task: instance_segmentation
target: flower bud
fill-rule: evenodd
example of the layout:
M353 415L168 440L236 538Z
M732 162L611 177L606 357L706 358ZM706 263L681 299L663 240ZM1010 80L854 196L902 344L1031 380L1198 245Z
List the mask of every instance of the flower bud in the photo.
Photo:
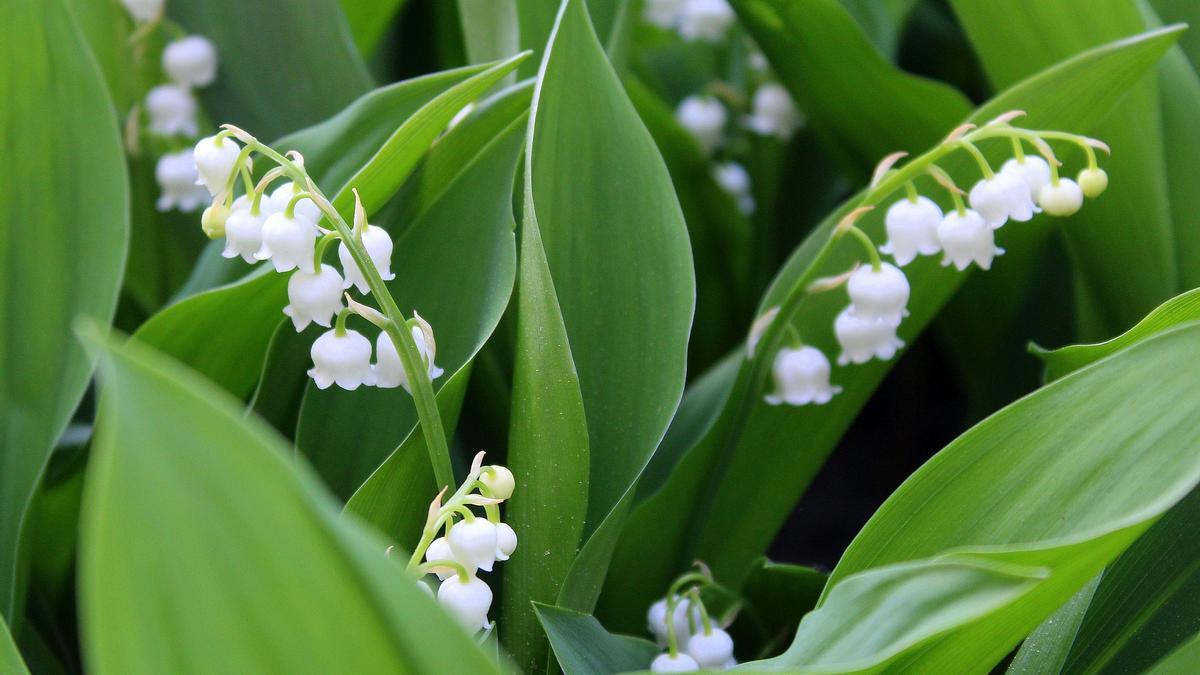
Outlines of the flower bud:
M767 83L757 88L752 101L752 113L745 121L745 126L756 133L768 136L773 136L783 141L789 140L802 122L802 117L786 88L776 83Z
M362 233L361 242L369 257L384 281L393 280L395 276L390 269L393 244L391 237L383 228L369 224ZM369 293L370 289L366 279L343 240L339 245L338 254L345 273L344 288L349 288L354 284L363 295Z
M455 523L450 529L447 539L455 558L470 572L476 568L490 572L493 567L498 542L497 527L485 518L476 517L471 520L466 520Z
M497 539L496 560L501 561L508 560L517 547L517 536L513 528L506 523L499 523L496 527Z
M283 213L275 213L267 218L262 227L262 246L255 256L258 260L271 260L277 272L285 272L297 268L311 273L315 271L314 258L317 229L314 223L297 213L294 218L289 218Z
M320 270L314 273L297 270L291 275L288 285L289 304L283 309L283 313L291 318L297 332L304 330L311 322L327 327L331 325L331 320L342 308L342 278L335 268L327 264L322 264Z
M197 103L187 88L171 84L163 84L150 89L145 96L144 106L149 118L148 127L150 132L161 137L182 136L194 137L198 133L197 110Z
M141 23L151 21L162 16L164 4L165 0L121 0L123 6L135 21Z
M515 488L515 480L511 471L506 467L499 465L493 465L483 469L478 480L488 488L492 496L498 499L510 499Z
M869 265L864 265L851 274L847 283L847 290L852 303L850 312L865 319L878 319L897 327L907 314L906 305L910 295L910 286L903 272L895 266L888 263L882 263L878 271Z
M326 389L334 383L347 390L353 390L365 383L369 385L371 348L371 342L355 330L347 330L340 336L336 330L329 330L317 338L310 351L314 367L307 372L320 389Z
M805 346L798 349L788 348L780 349L773 363L773 374L775 382L775 391L764 398L769 405L787 404L791 405L822 404L827 403L833 396L841 391L841 387L829 384L831 366L825 355L819 350L810 346Z
M682 652L678 652L675 656L671 656L669 652L658 655L653 661L650 668L651 672L695 672L700 670L699 666L693 658L686 653Z
M163 51L162 64L164 72L179 85L193 87L203 87L212 83L216 76L217 64L217 52L213 43L207 38L197 35L192 35L170 42Z
M735 13L726 0L685 0L678 16L678 33L684 40L717 43L724 39L728 30L735 20Z
M1084 196L1080 185L1068 178L1060 178L1057 185L1052 182L1042 188L1038 195L1038 203L1047 214L1057 216L1071 216L1081 208Z
M448 543L445 537L438 537L432 541L426 549L425 560L431 563L441 561L455 560ZM440 579L443 580L457 573L451 568L447 567L445 568L440 568L435 572Z
M202 230L210 239L214 239L222 237L226 235L226 225L228 217L232 211L222 202L212 204L204 210L201 220Z
M943 267L952 263L959 271L965 270L973 260L981 269L989 270L995 256L1003 254L1004 250L995 246L993 230L987 226L982 217L975 210L967 209L961 215L955 210L947 214L938 228L938 237L944 250Z
M211 195L216 195L224 190L237 166L241 148L234 140L226 137L210 136L199 141L194 148L194 157L199 176L199 184L206 186Z
M411 389L397 349L387 332L381 332L376 341L376 385L382 388L402 387L411 394ZM427 367L427 372L431 381L441 376L444 371L434 363L435 353L428 345L425 333L416 325L410 329L419 354Z
M246 262L251 263L258 262L254 255L262 246L262 230L264 219L261 215L251 215L252 201L244 195L234 201L233 208L228 214L225 224L226 245L222 255L226 258L232 258L240 255Z
M442 607L462 625L465 630L472 634L479 630L488 626L487 614L492 603L493 595L487 583L472 575L463 580L457 573L442 581L437 594L438 600Z
M835 321L834 330L838 341L843 350L838 359L838 365L846 365L850 363L860 364L865 363L872 358L887 360L893 357L899 348L905 343L896 336L896 327L880 319L868 319L857 315L848 307L838 315Z
M1089 168L1081 171L1077 177L1077 181L1084 195L1089 198L1095 198L1104 192L1108 185L1108 175L1103 169L1097 168Z
M196 184L198 176L190 149L164 155L156 163L155 176L161 192L155 207L160 211L166 211L175 208L184 212L194 211L203 204L209 201L210 197L204 188Z
M708 96L689 96L681 102L675 114L677 120L697 141L706 154L710 154L722 144L727 116L725 108L721 102L714 97Z
M714 626L710 633L705 633L701 630L687 641L687 652L695 661L701 669L721 669L733 656L734 642L727 632Z
M934 201L919 195L914 203L907 198L896 201L888 210L885 217L885 225L889 239L887 243L879 247L879 251L893 256L898 266L902 267L913 261L918 255L933 255L941 251L941 245L937 238L937 228L943 217L942 211Z

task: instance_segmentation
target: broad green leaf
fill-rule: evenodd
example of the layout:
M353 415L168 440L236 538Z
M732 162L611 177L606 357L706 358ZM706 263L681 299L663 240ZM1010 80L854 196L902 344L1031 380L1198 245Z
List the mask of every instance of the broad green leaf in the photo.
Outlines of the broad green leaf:
M1025 639L1006 672L1010 675L1056 675L1061 672L1080 625L1102 575L1094 578L1080 589L1075 595L1047 618Z
M312 324L302 332L296 331L290 319L284 318L279 323L269 343L255 390L248 403L247 410L257 415L269 423L286 438L294 440L296 426L308 379L307 371L312 365L309 352L312 344L325 328Z
M1031 592L1045 576L1045 569L999 564L962 555L940 559L923 560L878 567L849 576L828 591L824 602L802 620L791 648L777 658L745 664L748 670L781 670L798 673L872 673L905 652L925 644L955 628L980 619L1009 606ZM967 672L970 667L954 671L932 671L928 672Z
M372 88L365 65L356 50L337 0L291 0L285 5L243 2L239 0L206 0L202 2L174 2L167 4L168 15L189 31L206 36L216 44L221 65L215 83L198 91L205 109L215 121L233 123L262 138L275 138L332 116Z
M932 144L970 112L971 105L963 95L945 84L904 73L882 57L838 0L733 0L732 4L804 112L831 155L859 177L866 177L882 156L898 150L918 151Z
M1191 675L1195 672L1196 666L1200 661L1200 635L1196 635L1169 655L1154 665L1154 667L1147 671L1147 675Z
M638 507L627 526L609 576L621 582L608 586L598 615L611 627L623 630L634 620L619 608L646 605L663 593L672 578L695 558L706 560L723 583L735 585L751 560L761 556L830 451L892 364L876 361L851 368L835 368L832 379L846 390L827 405L780 409L762 403L763 391L746 391L747 364L745 360L719 416L701 440L685 454L662 489ZM1029 126L1061 128L1085 132L1119 100L1126 85L1138 80L1174 41L1178 27L1150 33L1084 53L1017 85L979 109L971 119L979 123L1015 107L1027 111ZM905 268L912 288L909 317L900 328L900 336L910 344L964 278L927 257ZM843 291L812 296L793 323L803 339L830 354L838 353L830 326L847 301ZM827 238L833 225L855 205L853 199L833 214L800 246L777 276L759 311L778 304ZM1054 227L1053 221L1036 220L1023 227L1006 227L998 232L999 244L1015 254L1043 228ZM850 268L861 252L849 244L835 250L820 273L831 274ZM942 166L963 185L979 174L967 158L954 154ZM883 241L881 215L872 213L860 222L875 241Z
M508 504L507 517L515 530L522 533L522 547L535 555L515 556L506 564L502 622L505 627L505 643L518 665L528 672L538 672L546 662L547 647L530 602L553 603L578 551L588 507L589 459L588 430L581 392L570 345L532 205L529 163L526 174L520 249L520 277L515 311L516 333L507 463L517 479L519 495Z
M871 41L882 54L894 59L898 47L905 21L918 0L839 0L840 4L854 17Z
M6 624L2 616L0 616L0 672L16 675L28 675L28 671L9 632Z
M516 0L458 0L458 11L463 33L463 37L468 59L473 63L490 61L506 57L520 51L520 38Z
M1152 7L1163 20L1169 23L1184 23L1194 26L1200 25L1200 6L1190 0L1149 0ZM1200 68L1200 36L1194 31L1188 31L1180 40L1180 46L1186 54L1192 65Z
M99 427L86 488L81 559L82 621L86 660L91 672L128 674L176 672L451 672L472 673L499 672L470 639L384 552L385 546L353 521L339 516L335 503L308 468L296 461L288 446L256 418L243 418L238 402L198 375L133 340L122 342L93 333L90 340L103 351Z
M965 433L913 474L880 508L854 540L831 575L819 608L830 602L840 585L862 571L953 552L1016 565L1047 568L1049 575L1017 603L990 613L984 621L965 623L933 643L908 653L897 665L897 672L958 672L989 667L1090 580L1200 482L1200 428L1194 424L1200 404L1190 393L1200 372L1200 363L1191 356L1200 345L1200 323L1192 322L1159 334L1103 361L1064 378L1007 407Z
M533 51L539 60L545 59L544 49L548 48L561 4L560 0L511 0L516 4L521 49ZM612 45L613 35L621 29L621 17L630 0L602 0L586 3L585 9L589 14L596 34L606 48ZM536 61L531 61L521 67L520 78L536 75L538 71Z
M1126 332L1106 342L1087 345L1072 345L1053 350L1047 350L1032 345L1030 350L1044 362L1046 369L1046 381L1054 380L1119 351L1154 334L1183 323L1200 319L1200 289L1195 289L1171 299L1156 308Z
M376 223L390 232L395 243L392 268L396 276L387 286L404 313L419 312L433 327L438 345L436 362L450 375L468 363L493 331L509 301L515 272L515 248L513 232L512 185L522 141L530 87L522 86L508 92L439 141L395 198L399 211ZM337 388L320 391L310 382L297 428L297 443L337 495L346 499L361 486L408 435L418 419L410 395L403 389L361 388L351 393ZM433 495L420 494L422 509ZM437 380L435 390L445 381Z
M776 653L791 642L800 621L815 605L827 580L827 574L808 567L773 562L764 558L754 562L740 591L745 603L735 621L728 629L742 653ZM748 649L755 644L759 645L757 651Z
M660 650L653 642L627 636L610 634L594 617L570 610L535 602L536 614L548 637L557 659L565 675L596 675L645 670Z
M0 140L0 183L7 194L0 208L0 238L5 250L0 275L0 413L0 611L14 625L23 596L18 561L24 516L56 439L64 430L90 379L91 361L70 334L70 323L79 315L107 323L113 315L125 259L129 211L128 183L118 125L102 77L63 0L18 0L6 4L0 36L0 62L6 64L0 77L0 127L6 130Z
M341 4L351 35L359 53L364 57L368 57L374 52L375 48L388 29L392 21L403 9L408 0L341 0ZM509 52L506 56L514 52Z

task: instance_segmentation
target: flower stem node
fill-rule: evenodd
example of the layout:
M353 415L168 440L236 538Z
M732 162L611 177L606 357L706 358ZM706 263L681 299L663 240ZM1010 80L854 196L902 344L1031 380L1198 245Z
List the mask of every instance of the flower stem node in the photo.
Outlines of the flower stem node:
M226 244L222 254L226 259L241 256L244 261L251 263L257 262L255 255L262 247L262 233L264 218L260 215L252 215L251 210L251 204L246 196L242 196L233 202L232 209L228 210L224 228Z
M1082 206L1084 194L1079 184L1068 178L1061 178L1056 184L1052 182L1041 189L1038 195L1038 202L1047 214L1058 216L1070 216L1077 212Z
M1026 183L1014 173L1005 173L1003 170L992 177L978 181L972 188L968 198L971 205L983 218L986 224L993 229L997 229L1005 224L1009 219L1023 223L1033 218L1035 207L1030 189Z
M393 242L387 231L380 227L373 225L367 225L361 236L361 242L368 255L378 270L381 278L386 281L394 279L395 275L390 270ZM344 242L340 242L338 252L339 258L345 271L344 287L348 289L352 285L357 287L360 293L366 294L370 292L368 282Z
M310 351L314 367L307 372L320 389L326 389L335 383L343 389L353 390L364 384L370 384L371 371L370 366L371 342L357 331L333 329L324 333L315 340Z
M847 290L851 300L850 312L861 318L869 320L880 320L892 326L898 326L904 316L907 316L906 304L910 296L910 287L906 277L900 269L888 263L882 263L877 270L870 266L864 265L851 274L847 283Z
M453 557L469 570L479 569L490 572L495 562L498 539L496 525L484 518L474 517L472 519L461 521L451 527L447 539Z
M335 268L327 264L322 264L320 269L313 274L299 269L291 275L288 285L289 304L283 309L283 313L291 318L297 332L304 330L310 322L327 327L331 325L331 320L342 308L342 278Z
M205 186L211 194L215 196L223 191L231 176L237 167L241 149L237 142L229 138L217 135L205 138L199 141L194 148L194 156L199 176L199 183Z
M376 363L374 367L376 375L376 386L387 388L402 387L411 394L411 389L398 352L390 336L385 332L381 332L376 341ZM431 345L427 342L425 332L418 326L412 326L410 329L418 351L426 365L430 379L435 380L445 372L434 363L436 344Z
M887 211L885 217L885 226L889 238L888 242L880 247L880 251L893 257L897 265L902 267L910 263L919 255L935 255L941 251L941 246L937 236L937 228L943 217L943 213L935 202L925 196L918 196L915 201L906 198L896 201Z
M502 562L508 560L515 551L517 546L517 536L514 529L506 523L501 522L496 525L497 543L495 559Z
M286 272L296 268L311 273L315 271L314 258L317 230L315 223L298 212L292 218L281 212L270 215L262 226L262 246L255 256L259 260L271 260L277 272Z
M848 307L837 316L834 325L835 334L843 351L837 360L839 365L856 364L863 364L875 357L885 361L891 359L905 343L897 337L896 327L883 320L864 318L851 311L852 307Z
M498 499L509 499L513 494L515 487L515 479L511 471L506 467L499 465L493 465L484 468L481 472L479 481L488 489L492 496Z
M165 47L162 57L162 67L168 77L181 86L202 87L209 85L215 80L217 69L217 51L211 40L199 35L191 35L171 42Z
M426 561L432 563L439 561L454 560L453 555L445 537L438 537L431 542L426 550L425 557ZM444 580L455 574L454 568L446 567L441 567L434 570L440 580Z
M944 251L943 266L952 264L960 271L965 270L974 261L982 270L988 270L996 256L1003 254L1004 250L997 247L994 242L994 233L978 212L966 208L963 212L953 211L947 214L938 228L938 237Z
M438 601L470 634L488 626L487 615L493 599L493 594L487 583L473 575L464 576L455 574L442 581L437 594Z
M687 652L695 661L701 669L723 669L725 665L733 656L734 644L732 639L728 633L720 628L712 627L709 632L700 631L696 634L691 636L687 642Z
M1103 169L1097 168L1088 168L1081 171L1077 177L1077 181L1085 197L1092 198L1097 197L1105 191L1108 185L1108 175Z
M651 664L650 672L695 672L700 670L700 666L692 657L685 653L680 652L673 655L669 653L663 653L657 656Z
M773 374L776 386L775 391L764 398L769 405L787 404L796 406L810 404L825 404L841 391L841 387L830 385L831 364L823 352L811 346L805 346L798 348L782 348L776 356L773 365Z

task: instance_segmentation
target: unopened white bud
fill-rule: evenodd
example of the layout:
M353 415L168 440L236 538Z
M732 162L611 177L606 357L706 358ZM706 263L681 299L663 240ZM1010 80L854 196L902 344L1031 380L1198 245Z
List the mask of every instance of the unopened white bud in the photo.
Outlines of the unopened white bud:
M214 239L226 236L226 224L231 211L222 201L211 205L203 211L201 220L202 230L210 239Z
M720 669L733 657L734 643L728 632L714 626L708 634L701 629L687 641L687 651L701 669Z
M1051 183L1043 187L1038 195L1038 203L1047 214L1055 216L1071 216L1082 207L1084 194L1079 184L1068 178L1060 178L1057 184Z
M241 148L233 139L227 137L211 136L201 140L196 144L193 154L197 167L199 184L204 185L212 195L216 195L224 190L237 166Z
M899 325L903 317L907 315L906 305L910 295L910 286L903 272L895 266L888 263L882 263L877 271L871 265L864 265L851 274L847 283L847 289L852 303L850 311L856 315L866 319L879 319L893 326Z
M512 495L515 488L515 479L511 471L506 467L499 465L493 465L483 469L479 478L480 482L487 487L493 497L500 499L509 499Z
M472 575L464 579L456 573L442 581L437 593L438 601L449 614L455 618L464 629L473 634L488 625L487 615L493 599L492 591L486 582Z
M215 46L209 39L199 35L191 35L171 42L165 47L162 57L162 65L165 73L179 85L194 87L203 87L212 83L216 76L217 66L217 52Z
M1089 198L1095 198L1104 192L1108 185L1108 175L1103 169L1097 168L1089 168L1081 171L1077 177L1077 181L1084 195Z
M150 89L146 95L144 106L149 118L148 127L150 132L161 137L182 136L194 137L198 131L197 112L198 106L193 96L187 88L172 84L163 84Z
M773 373L775 384L775 390L764 398L769 405L786 404L790 405L823 404L829 402L833 396L841 391L841 387L830 385L831 366L826 356L819 350L808 345L797 349L789 348L780 349L773 363Z
M508 560L516 549L517 545L517 536L514 529L506 523L500 523L496 525L497 541L497 547L495 556L497 561L504 561Z
M335 268L327 264L322 264L319 270L314 274L299 269L291 274L288 285L289 304L283 309L283 313L291 318L297 332L304 330L310 322L327 327L331 325L331 320L342 308L342 278Z
M447 539L454 558L471 572L476 568L491 572L493 567L497 545L497 537L496 526L485 518L476 517L470 520L459 521L451 527Z
M371 348L371 342L355 330L347 330L341 336L336 329L324 333L315 340L310 352L314 365L307 373L320 389L325 389L335 383L346 390L353 390L364 384L369 384Z
M390 270L393 242L387 231L380 227L373 225L368 225L362 233L361 242L373 264L377 269L382 280L386 281L394 279L395 275ZM339 245L338 254L345 273L345 289L355 285L361 293L366 294L371 292L367 281L343 240Z

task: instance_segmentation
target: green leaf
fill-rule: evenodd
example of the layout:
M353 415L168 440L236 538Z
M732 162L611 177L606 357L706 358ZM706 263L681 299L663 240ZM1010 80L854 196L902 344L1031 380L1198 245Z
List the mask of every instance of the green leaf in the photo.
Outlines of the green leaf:
M458 0L458 12L468 59L473 63L495 60L513 54L520 50L520 39L517 9L515 0Z
M828 405L798 408L774 407L762 403L763 391L746 391L747 361L743 361L737 380L732 383L720 416L699 442L684 455L661 490L638 507L625 530L609 576L622 582L609 586L597 615L614 628L625 630L633 619L619 608L646 605L662 594L672 578L695 558L706 560L723 583L736 585L750 562L763 553L833 447L893 363L874 361L866 365L834 370L833 381L846 389ZM1084 53L1021 83L980 108L970 119L983 122L1015 107L1027 111L1030 125L1083 131L1097 122L1120 98L1126 85L1139 79L1174 41L1179 28L1148 33ZM900 327L900 336L910 345L964 278L927 257L905 268L912 290L911 315ZM811 297L793 323L804 340L834 355L837 347L829 328L847 301L843 292L830 292ZM777 276L759 311L777 304L809 265L833 227L856 203L852 200L827 218L797 250ZM1037 220L1024 227L1007 227L997 232L1000 245L1015 253L1051 223ZM842 272L856 262L860 251L849 244L834 251L821 271L824 275ZM978 172L968 159L954 154L942 166L963 185ZM870 214L859 222L876 241L883 241L881 214Z
M1147 675L1190 675L1195 672L1196 664L1200 662L1200 635L1196 635L1166 657L1154 665L1154 667L1147 671Z
M593 617L570 610L534 602L537 617L543 626L565 675L596 675L645 670L660 650L654 643L633 637L611 634Z
M1007 407L965 433L913 474L880 508L854 540L831 575L820 606L830 601L838 586L857 572L953 552L1016 565L1048 568L1050 575L1017 604L990 613L985 621L959 626L954 632L906 656L902 668L910 672L959 672L994 664L1200 482L1200 457L1194 452L1200 433L1193 421L1200 412L1200 401L1190 394L1200 373L1200 363L1190 357L1200 344L1200 323L1193 322L1158 334L1102 362L1057 381Z
M337 0L295 0L284 6L267 3L248 3L237 0L206 0L202 2L169 2L167 9L172 18L189 31L206 36L216 44L221 62L216 82L198 92L206 110L216 121L233 123L262 138L275 138L331 116L371 89L371 82L364 64L356 50Z
M764 558L754 562L740 591L746 603L736 621L728 628L742 653L775 653L791 640L800 621L815 605L827 580L827 574L808 567L777 563ZM748 649L755 641L759 644L758 650Z
M1046 381L1052 381L1110 355L1166 329L1200 318L1200 288L1175 297L1156 308L1126 332L1108 341L1096 344L1072 345L1049 351L1032 344L1030 350L1044 362L1046 369Z
M1010 675L1056 675L1060 673L1068 655L1073 641L1100 580L1098 575L1085 585L1069 600L1054 612L1025 639L1006 672Z
M297 422L308 380L307 370L312 366L309 349L324 328L311 323L305 331L297 332L289 319L282 319L271 338L254 393L248 403L248 411L257 415L269 423L286 438L293 441Z
M0 311L4 326L0 344L0 516L0 615L16 624L23 593L18 563L24 517L55 441L66 426L90 379L91 361L70 335L70 324L77 315L107 323L113 315L125 257L129 211L127 175L117 121L100 72L62 0L19 0L7 4L0 36L0 61L7 65L1 83L0 128L7 130L0 139L0 182L7 194L0 208L0 239L6 248L0 268Z
M2 616L0 616L0 672L16 675L28 675L29 672L25 665Z
M123 343L94 333L90 340L102 350L102 389L98 432L86 487L81 562L82 622L87 665L95 673L232 672L499 672L470 639L384 552L384 545L352 520L341 518L335 504L308 468L296 462L289 448L260 421L243 418L239 403L198 375L132 340Z
M341 0L341 6L358 52L366 58L371 55L391 24L392 20L403 10L407 0Z
M836 0L732 0L732 5L804 112L830 154L859 177L866 177L882 156L898 150L917 151L934 143L972 110L966 97L946 84L905 73L882 57L844 7Z

